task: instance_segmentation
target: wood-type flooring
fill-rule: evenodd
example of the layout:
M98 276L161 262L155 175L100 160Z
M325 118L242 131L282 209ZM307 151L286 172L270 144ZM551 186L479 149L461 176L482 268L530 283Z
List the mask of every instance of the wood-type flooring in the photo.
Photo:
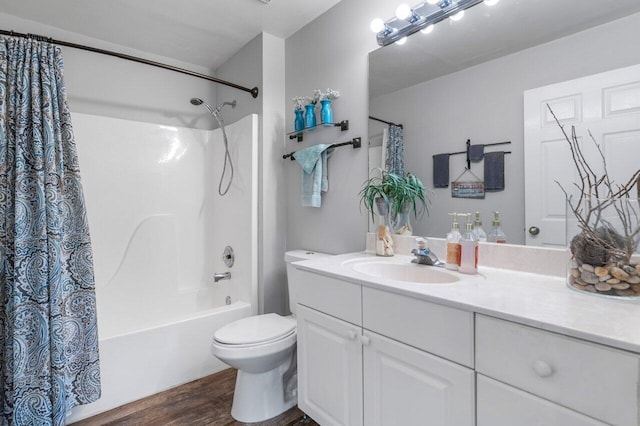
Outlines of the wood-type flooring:
M76 426L194 426L207 425L224 426L231 425L235 426L244 424L234 420L230 414L236 375L236 369L228 369L220 372L174 388L116 408L72 424ZM280 415L268 421L250 424L258 426L319 426L310 418L304 418L304 413L295 407Z

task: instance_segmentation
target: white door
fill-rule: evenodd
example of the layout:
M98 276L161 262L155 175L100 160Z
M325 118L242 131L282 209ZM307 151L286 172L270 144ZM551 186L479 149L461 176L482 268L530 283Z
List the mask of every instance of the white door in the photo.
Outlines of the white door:
M360 342L361 328L297 304L298 404L299 408L321 425L362 425L362 347Z
M441 426L471 426L475 424L475 383L473 370L365 330L363 336L364 376L364 424L368 426L393 426L418 425Z
M568 144L549 110L549 105L569 136L573 125L591 166L598 167L598 174L602 169L602 162L588 132L600 146L605 157L609 174L619 184L625 183L640 166L640 65L637 65L526 91L524 95L525 208L526 244L531 245L564 247L568 245L565 223L566 198L558 183L573 194L576 190L577 175Z

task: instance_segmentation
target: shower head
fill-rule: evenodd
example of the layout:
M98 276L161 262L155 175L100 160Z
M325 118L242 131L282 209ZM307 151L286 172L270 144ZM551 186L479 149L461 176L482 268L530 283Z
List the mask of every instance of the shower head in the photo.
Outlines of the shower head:
M204 105L211 114L215 116L216 114L212 108L205 102L202 99L198 98L191 98L190 101L191 104L195 106Z

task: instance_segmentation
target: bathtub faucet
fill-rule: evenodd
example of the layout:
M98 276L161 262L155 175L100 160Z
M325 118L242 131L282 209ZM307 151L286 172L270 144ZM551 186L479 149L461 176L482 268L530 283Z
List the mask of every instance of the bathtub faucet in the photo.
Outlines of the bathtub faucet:
M215 273L214 276L214 282L219 282L217 281L231 279L231 273L229 272L226 272L222 273Z

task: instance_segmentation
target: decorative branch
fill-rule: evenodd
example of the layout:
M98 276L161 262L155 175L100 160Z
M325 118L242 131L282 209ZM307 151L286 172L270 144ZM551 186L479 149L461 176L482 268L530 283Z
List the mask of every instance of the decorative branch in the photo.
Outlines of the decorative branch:
M596 252L600 259L595 263L602 263L622 260L628 262L638 246L640 238L639 214L630 203L630 196L632 189L636 186L638 199L640 196L640 169L633 173L629 180L622 185L614 183L609 176L605 155L590 131L589 136L595 147L602 163L602 174L598 175L591 166L583 151L576 133L575 126L571 127L570 136L547 103L548 108L569 146L574 164L578 174L578 182L573 184L579 192L575 198L557 181L556 182L565 195L568 204L577 220L581 234L572 239L571 246L573 254L577 258L575 250L580 247L587 247L592 252ZM620 226L614 226L609 219L603 216L607 209L615 211Z

